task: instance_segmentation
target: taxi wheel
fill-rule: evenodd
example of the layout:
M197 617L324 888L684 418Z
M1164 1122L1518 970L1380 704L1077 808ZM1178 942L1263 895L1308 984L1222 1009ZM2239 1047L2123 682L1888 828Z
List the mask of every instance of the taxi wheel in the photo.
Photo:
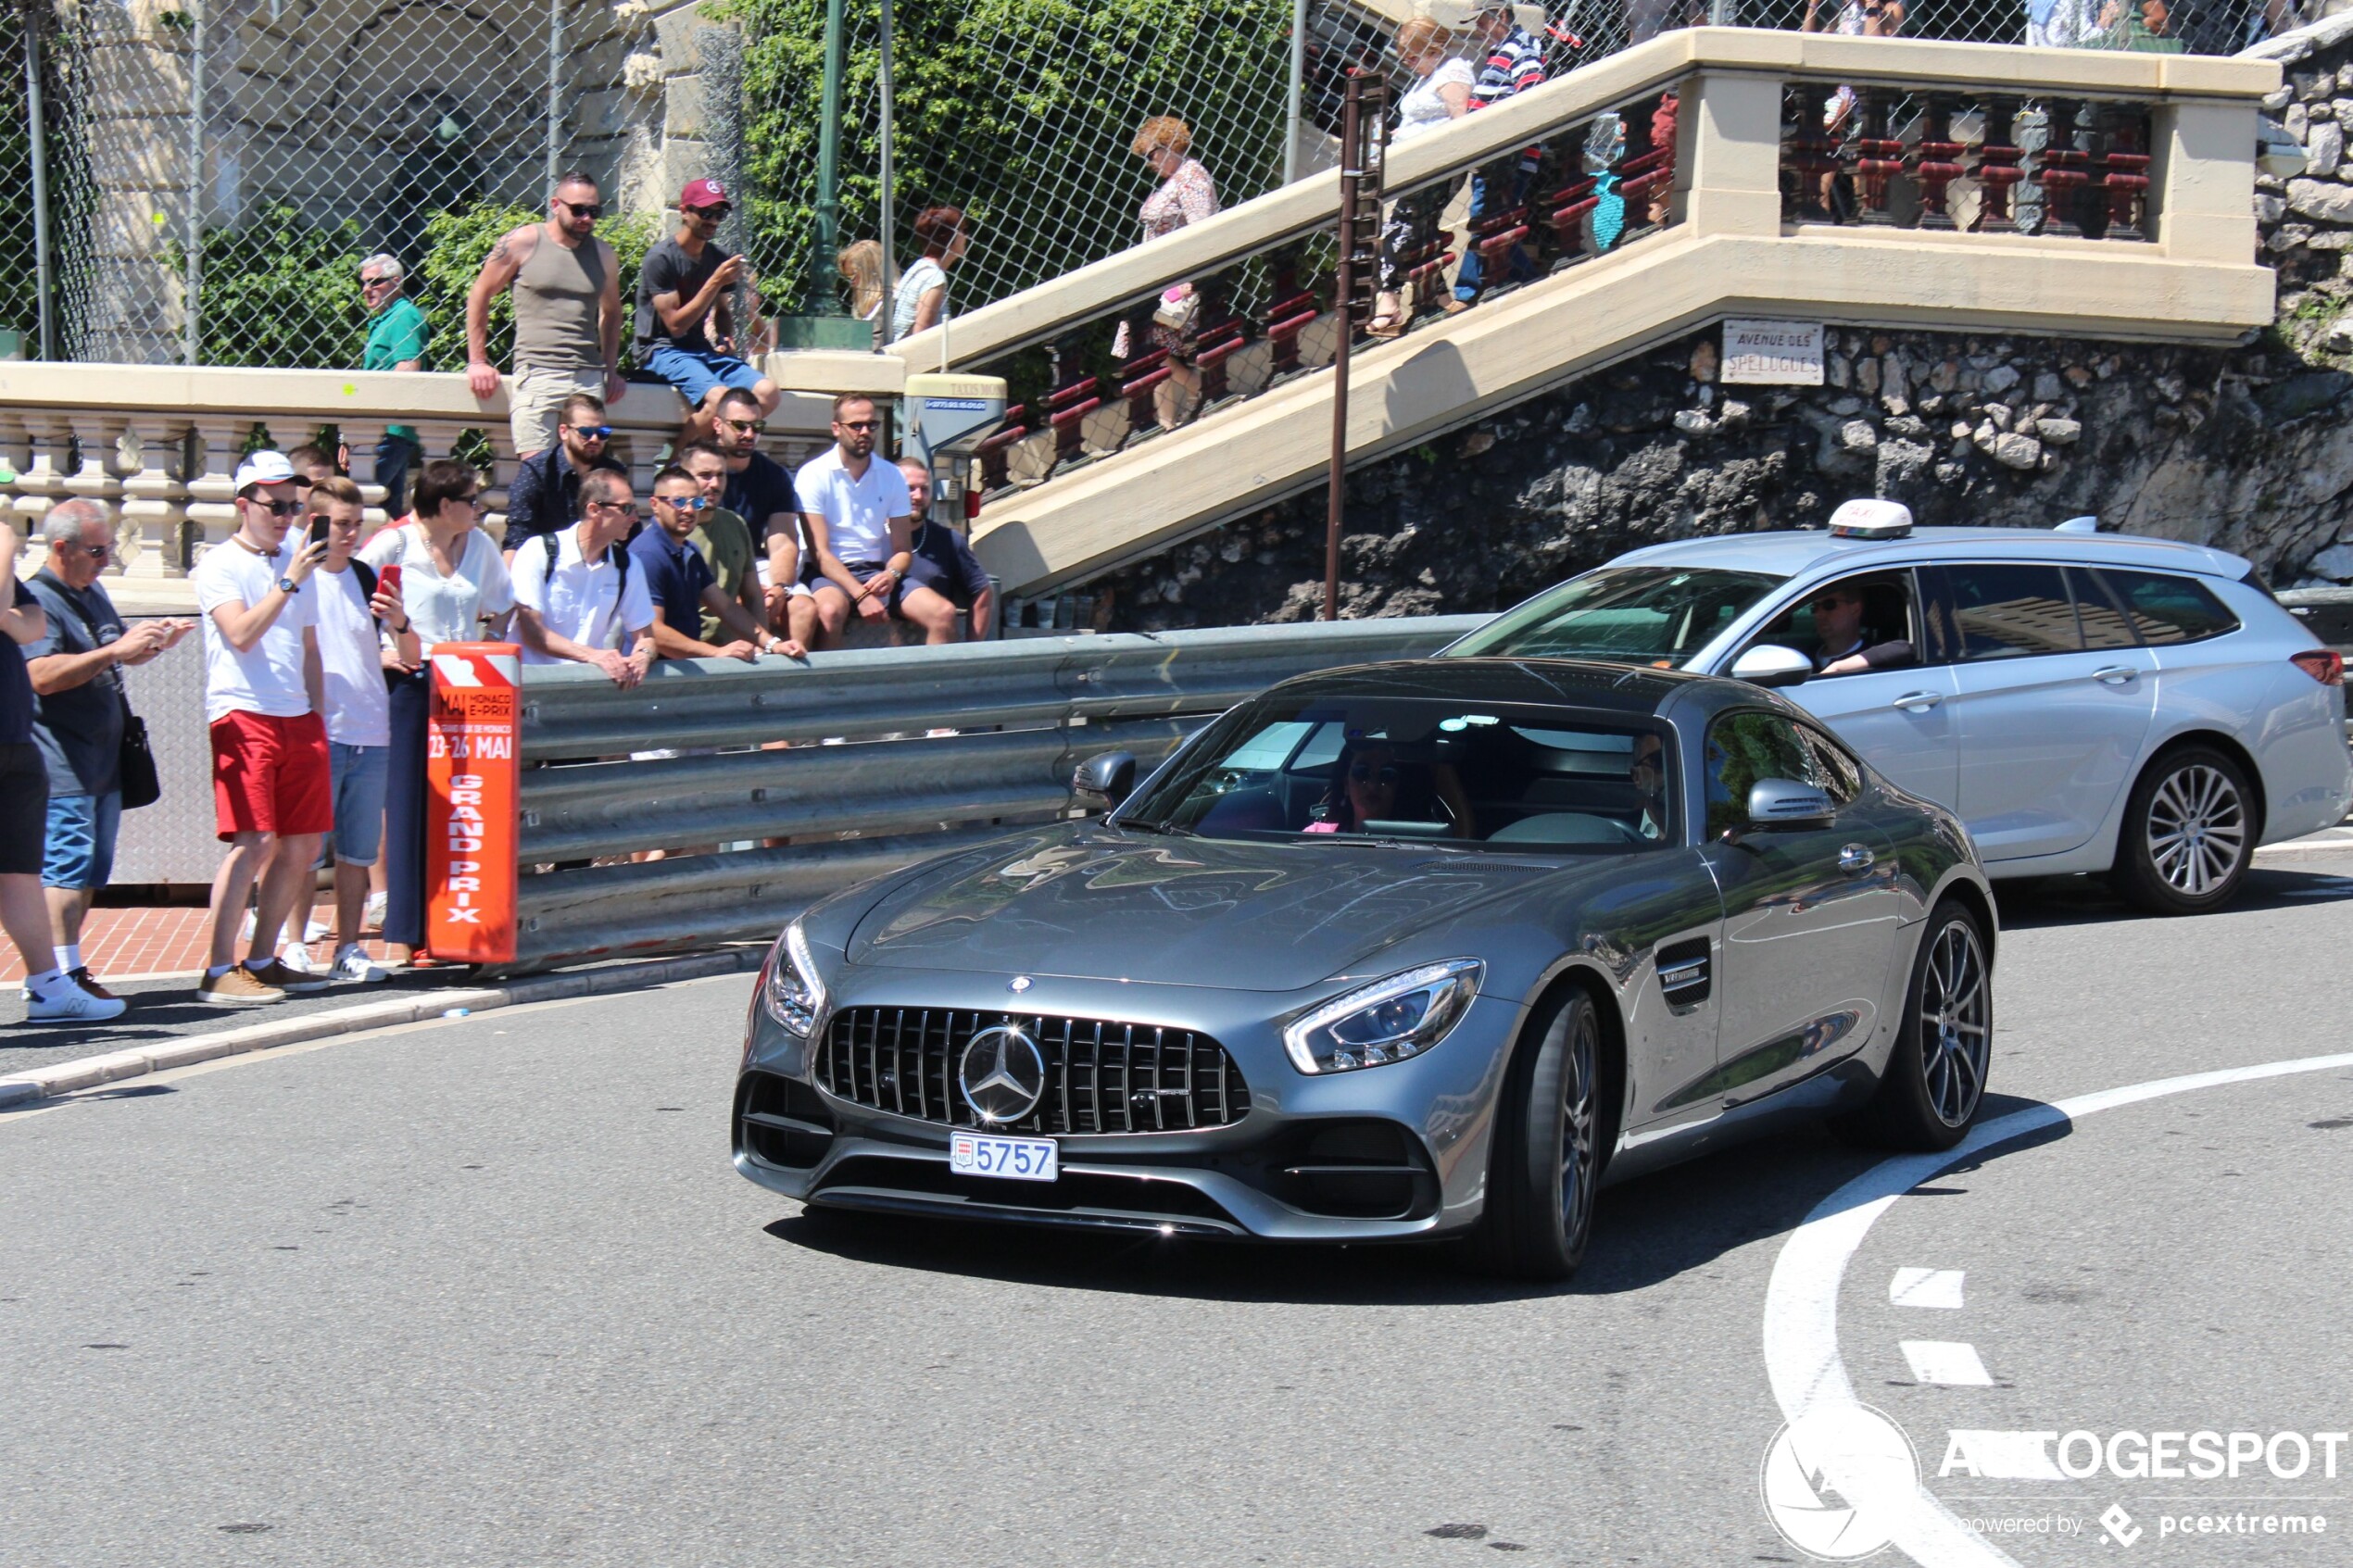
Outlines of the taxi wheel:
M2155 913L2174 915L2202 912L2225 905L2236 893L2249 868L2259 828L2252 791L2244 771L2233 759L2213 748L2192 745L2167 753L2150 766L2133 789L2121 824L2111 880L2121 897Z

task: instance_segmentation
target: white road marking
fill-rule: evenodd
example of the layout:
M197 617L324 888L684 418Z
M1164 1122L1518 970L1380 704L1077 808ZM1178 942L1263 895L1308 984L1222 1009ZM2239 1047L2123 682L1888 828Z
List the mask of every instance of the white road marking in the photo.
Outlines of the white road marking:
M1965 1342L1906 1340L1898 1344L1917 1383L1954 1386L1990 1386L1993 1381L1974 1346Z
M1962 1271L1906 1267L1896 1269L1890 1284L1889 1298L1892 1305L1929 1309L1961 1310L1964 1304L1963 1293L1964 1274Z
M2028 1108L1979 1126L1951 1151L1887 1159L1823 1199L1792 1234L1777 1259L1768 1285L1763 1327L1763 1350L1777 1405L1790 1422L1826 1405L1858 1406L1836 1341L1838 1296L1846 1268L1876 1220L1908 1190L1988 1148L2049 1126L2119 1107L2196 1090L2353 1066L2353 1051L2162 1079ZM1883 1515L1884 1532L1922 1568L2019 1568L2016 1560L1969 1529L1923 1486L1894 1496L1863 1474L1841 1474L1833 1468L1829 1479L1851 1504Z
M1969 1474L1982 1479L2057 1481L2066 1479L2049 1453L2053 1433L1992 1429L1950 1429L1949 1436L1955 1474Z

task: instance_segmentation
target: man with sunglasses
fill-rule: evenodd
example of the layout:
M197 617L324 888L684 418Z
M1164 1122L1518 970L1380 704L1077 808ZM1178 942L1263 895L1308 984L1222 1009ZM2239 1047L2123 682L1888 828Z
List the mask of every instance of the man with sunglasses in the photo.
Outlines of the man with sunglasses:
M663 468L654 480L653 527L643 529L628 549L642 574L654 613L651 631L657 658L736 658L750 663L766 652L799 659L806 650L796 641L775 637L722 589L707 560L690 541L698 521L711 507L693 475L680 466ZM722 645L702 636L704 616L715 617L729 641Z
M801 572L812 590L820 624L820 646L837 646L852 616L881 626L892 613L922 627L932 644L953 640L955 608L935 590L905 583L912 557L912 501L906 480L894 464L875 456L880 416L874 398L854 392L835 398L832 423L835 445L801 467L793 478L809 549Z
M473 396L486 401L499 391L499 376L488 357L489 305L497 295L512 290L514 324L514 381L509 391L511 438L518 457L531 456L553 446L565 399L577 392L618 401L626 388L618 370L623 307L618 286L619 266L611 247L592 232L603 210L597 182L578 170L560 177L550 195L548 220L515 229L497 242L469 292L467 305L468 379Z
M95 894L109 880L122 807L119 765L130 709L120 669L146 663L175 646L196 626L192 620L155 618L125 625L100 580L113 555L115 531L103 505L90 498L72 498L52 508L41 521L48 559L28 584L47 617L47 635L23 650L36 701L33 738L46 763L50 788L42 877L56 963L83 992L106 1000L113 995L92 975L80 948L82 928ZM44 1016L36 997L34 1018Z
M276 957L279 934L333 822L330 755L323 721L324 675L317 635L316 592L305 592L330 546L294 528L305 507L296 496L296 473L283 453L262 449L246 457L234 476L238 527L230 538L208 550L189 576L200 611L207 666L206 708L213 761L218 835L229 847L212 886L209 965L196 993L200 1001L233 1005L280 1001L287 992L321 990L327 981L286 969ZM238 924L258 873L261 887L247 960L233 961Z
M362 370L412 372L423 370L431 330L420 307L402 294L405 272L401 261L387 253L378 253L360 264L359 276L362 302L371 320L362 356ZM391 423L374 451L374 481L385 489L385 513L396 518L407 511L409 502L408 480L410 470L423 458L421 440L414 426Z
M818 633L817 611L802 570L809 557L802 545L802 525L793 483L781 465L757 449L764 427L756 399L747 391L728 388L720 397L714 443L727 471L721 504L743 520L762 555L761 577L766 619L772 628L812 646Z
M714 236L733 209L724 185L712 179L688 182L680 197L681 224L675 234L657 242L643 257L636 294L636 338L644 363L678 391L689 408L683 441L709 439L723 395L732 387L754 395L763 420L777 408L780 389L734 353L736 299L748 278L744 258L719 246Z
M586 473L599 470L625 473L624 466L610 454L610 428L604 401L592 394L574 392L564 400L556 445L521 462L510 486L503 554L510 567L516 551L530 538L555 533L576 523L582 518L581 482Z

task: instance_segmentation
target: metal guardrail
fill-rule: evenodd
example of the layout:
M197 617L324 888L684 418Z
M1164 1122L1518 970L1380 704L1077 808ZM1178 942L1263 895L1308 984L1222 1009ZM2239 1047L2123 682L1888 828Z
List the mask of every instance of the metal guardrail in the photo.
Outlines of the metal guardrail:
M576 667L529 670L523 683L516 967L526 968L772 935L795 911L836 888L1068 812L1075 765L1101 750L1128 749L1148 769L1210 717L1274 683L1315 669L1429 654L1486 619L1460 616L1215 629L1158 635L1117 634L815 655L807 664L664 660L643 685L624 694L599 673ZM700 851L639 863L580 864L643 850ZM767 847L721 850L717 846L784 839Z

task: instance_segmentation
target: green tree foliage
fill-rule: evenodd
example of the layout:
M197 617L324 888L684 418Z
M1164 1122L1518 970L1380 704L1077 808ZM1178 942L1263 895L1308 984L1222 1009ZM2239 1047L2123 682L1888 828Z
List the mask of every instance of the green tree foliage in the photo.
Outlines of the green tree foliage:
M1173 112L1198 129L1200 154L1229 200L1260 193L1279 180L1290 8L1285 0L904 0L894 6L895 159L904 263L906 220L933 201L963 207L975 220L975 242L994 298L1063 272L1140 238L1134 213L1152 181L1126 147L1143 118ZM763 278L766 297L786 311L809 307L815 273L831 277L831 258L810 260L822 99L824 0L740 0L735 11L748 21L746 166L753 253L792 271ZM877 127L856 107L874 102L878 64L876 0L849 0L841 169L842 243L879 233ZM969 282L959 297L963 308L976 303Z

